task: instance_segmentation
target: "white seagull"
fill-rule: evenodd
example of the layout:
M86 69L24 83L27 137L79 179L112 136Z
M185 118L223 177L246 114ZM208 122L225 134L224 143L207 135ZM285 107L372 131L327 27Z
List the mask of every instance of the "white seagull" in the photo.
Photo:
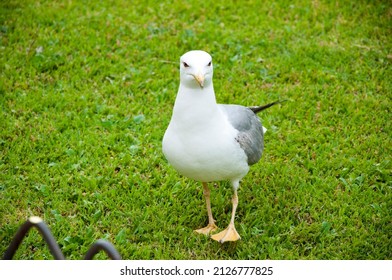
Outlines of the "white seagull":
M182 55L180 59L180 85L174 106L171 120L163 138L162 144L163 152L169 163L181 174L189 178L202 182L207 209L209 222L206 227L196 230L196 232L208 235L217 228L211 211L210 194L207 182L226 180L231 182L234 192L232 200L233 207L230 223L225 230L210 237L222 243L228 241L238 241L240 237L235 228L234 221L238 200L237 191L240 181L249 172L249 166L258 162L261 157L264 145L263 138L265 130L256 114L261 111L279 102L275 102L262 106L249 108L237 105L229 105L217 104L212 80L213 74L212 57L206 52L198 50L193 50Z

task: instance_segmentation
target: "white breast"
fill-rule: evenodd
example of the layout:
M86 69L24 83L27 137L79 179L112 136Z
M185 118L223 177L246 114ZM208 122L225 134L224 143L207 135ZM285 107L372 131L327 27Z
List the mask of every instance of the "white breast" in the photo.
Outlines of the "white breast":
M214 115L206 116L199 116L191 122L187 118L185 125L181 118L173 118L163 138L163 152L171 165L181 174L187 177L204 182L224 180L229 180L234 181L239 180L248 173L249 168L246 155L238 143L235 139L238 131L231 126L220 110L216 110Z

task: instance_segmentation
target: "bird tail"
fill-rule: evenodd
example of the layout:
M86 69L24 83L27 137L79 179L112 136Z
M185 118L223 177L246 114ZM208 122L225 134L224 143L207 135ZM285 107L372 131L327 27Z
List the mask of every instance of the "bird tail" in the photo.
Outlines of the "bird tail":
M248 107L256 114L274 105L285 102L288 100L283 100L281 101L277 101L264 105L260 106L256 106Z

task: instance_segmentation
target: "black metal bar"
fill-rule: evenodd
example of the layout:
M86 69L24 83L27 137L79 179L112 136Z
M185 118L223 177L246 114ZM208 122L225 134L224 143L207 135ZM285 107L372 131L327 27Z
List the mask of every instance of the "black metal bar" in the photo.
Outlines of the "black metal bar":
M40 233L43 237L48 246L51 253L56 260L66 260L60 248L56 242L48 227L41 218L33 216L28 219L25 223L21 225L10 244L5 253L3 257L4 260L11 260L15 254L20 245L24 238L32 227L36 227ZM92 245L86 253L85 260L92 260L95 255L102 250L113 260L121 260L121 256L111 243L102 239L100 239Z
M19 247L23 239L32 227L36 227L37 229L43 237L47 244L51 253L56 260L65 260L64 256L61 250L55 240L49 229L42 219L38 217L33 216L28 219L19 229L15 235L9 246L6 251L3 258L5 260L11 260Z
M111 243L102 239L100 239L91 246L87 252L84 259L87 260L92 260L95 255L101 250L105 251L108 256L113 260L121 260L121 256Z

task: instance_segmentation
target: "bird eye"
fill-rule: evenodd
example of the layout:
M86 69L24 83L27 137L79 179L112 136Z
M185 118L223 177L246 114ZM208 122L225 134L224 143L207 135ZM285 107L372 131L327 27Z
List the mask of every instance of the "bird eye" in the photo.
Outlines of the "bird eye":
M186 62L183 62L183 66L186 68L190 67L189 66Z
M210 61L207 66L211 66L212 62Z

